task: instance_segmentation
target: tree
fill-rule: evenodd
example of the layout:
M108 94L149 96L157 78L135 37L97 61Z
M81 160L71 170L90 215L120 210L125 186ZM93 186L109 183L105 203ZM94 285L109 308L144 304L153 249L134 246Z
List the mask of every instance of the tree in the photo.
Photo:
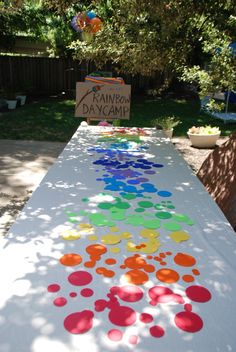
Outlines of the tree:
M0 2L0 30L1 34L0 39L0 48L8 49L9 51L13 49L16 40L19 35L27 36L31 41L36 39L42 41L49 42L50 44L49 54L52 56L71 56L71 51L68 46L76 38L76 34L70 26L71 17L73 16L73 12L70 12L67 8L67 13L58 12L57 8L53 8L53 1L50 2L50 6L44 5L41 0L35 1L27 0L21 1L11 0Z
M98 65L102 65L108 62L113 62L119 71L134 74L139 73L145 75L151 75L158 71L164 74L167 84L174 75L185 80L191 81L195 78L203 91L209 89L202 87L206 76L212 87L216 79L221 86L224 82L219 79L220 70L222 79L222 69L227 71L227 80L235 70L235 59L230 54L228 46L234 38L235 28L235 6L233 0L212 0L208 1L198 0L174 0L170 1L140 0L98 0L93 3L94 9L103 21L103 29L96 34L93 40L87 43L79 40L72 42L70 46L74 52L74 57L81 59L91 59ZM203 64L208 64L209 70L204 69ZM220 56L216 55L218 47L221 51Z

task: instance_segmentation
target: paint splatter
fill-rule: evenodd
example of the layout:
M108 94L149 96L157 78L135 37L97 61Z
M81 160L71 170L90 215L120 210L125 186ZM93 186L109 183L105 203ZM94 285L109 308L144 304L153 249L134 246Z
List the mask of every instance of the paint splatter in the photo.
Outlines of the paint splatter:
M116 329L111 329L108 333L107 335L110 340L113 341L117 342L118 341L122 340L123 336L123 334L120 330Z
M111 293L118 296L118 297L124 301L129 302L136 302L142 299L143 297L143 291L138 287L130 285L127 285L119 287L117 286L113 287L110 289Z
M156 325L152 326L149 330L151 335L152 336L156 338L160 338L163 337L165 333L164 329L161 326Z
M91 329L93 325L93 320L94 314L92 311L88 310L83 310L85 311L77 312L73 313L67 316L64 321L64 326L67 331L73 334L81 334L85 333Z
M186 289L186 293L187 297L196 302L199 302L204 303L210 300L211 298L211 294L209 290L202 286L194 285L192 286L191 286Z
M65 254L59 259L61 260L59 260L62 265L67 266L74 266L79 265L82 261L82 257L78 254L72 253L68 253L70 254Z
M56 284L52 284L47 287L48 292L55 293L59 291L60 289L60 285Z
M196 261L194 257L188 254L184 253L177 253L177 254L174 258L174 262L178 265L186 267L188 267L192 266L196 264Z
M56 297L58 298L54 299L53 304L58 307L62 307L66 305L67 303L67 299L63 297Z
M136 319L136 313L132 308L125 306L113 306L109 313L109 320L110 320L112 324L120 326L129 326L135 323Z
M68 280L72 285L79 286L83 286L89 284L93 279L92 275L88 272L84 271L76 271L72 273L68 276Z
M179 275L175 270L168 268L164 268L166 269L161 269L156 272L156 275L157 279L161 281L169 284L177 282L179 279Z

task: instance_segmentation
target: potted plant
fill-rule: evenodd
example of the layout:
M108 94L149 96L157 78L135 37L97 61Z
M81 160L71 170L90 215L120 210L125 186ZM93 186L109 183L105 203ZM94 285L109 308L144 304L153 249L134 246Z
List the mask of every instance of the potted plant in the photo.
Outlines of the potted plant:
M221 132L219 128L220 127L202 126L197 127L193 126L188 130L187 134L192 144L192 146L199 148L210 148L214 147L219 137Z
M166 136L171 139L173 135L173 131L174 127L175 127L181 123L180 119L179 121L175 116L168 116L164 117L161 117L154 120L153 121L153 126L154 126L158 129L162 129Z
M26 95L22 93L16 93L16 97L15 95L16 100L19 100L20 101L20 105L22 106L25 105L26 99Z
M9 88L5 90L5 94L8 107L9 110L12 110L16 108L17 103L17 99L16 99L14 91L10 90L12 89L9 89Z

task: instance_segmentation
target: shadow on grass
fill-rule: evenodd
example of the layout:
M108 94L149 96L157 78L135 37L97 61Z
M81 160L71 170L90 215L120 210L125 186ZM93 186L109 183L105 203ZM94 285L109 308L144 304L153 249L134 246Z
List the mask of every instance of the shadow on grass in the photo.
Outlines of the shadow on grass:
M0 117L0 139L11 139L51 141L68 142L79 125L82 120L81 118L74 117L74 108L75 104L74 100L45 100L26 105L11 112L3 113ZM134 98L131 104L131 112L129 120L121 120L120 124L123 126L138 127L152 127L152 120L158 117L171 116L175 116L183 122L175 128L175 136L186 136L186 132L191 126L210 125L220 127L222 134L227 136L236 129L236 125L232 123L223 124L225 122L213 118L204 113L200 112L200 104L198 100L157 99L152 99L140 98Z

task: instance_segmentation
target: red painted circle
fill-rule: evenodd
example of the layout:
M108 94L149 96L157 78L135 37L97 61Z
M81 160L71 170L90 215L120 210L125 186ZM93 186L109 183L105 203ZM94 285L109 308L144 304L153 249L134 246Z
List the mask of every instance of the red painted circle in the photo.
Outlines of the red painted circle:
M152 326L149 330L151 335L152 336L156 338L162 338L160 337L164 336L165 332L163 328L157 325Z
M109 318L111 322L112 323L119 326L129 326L136 322L136 314L134 310L132 308L124 306L117 306L112 308L109 314Z
M82 289L80 293L81 293L81 296L86 297L91 297L94 293L94 291L93 290L89 288L84 288L86 289Z
M64 326L67 331L73 334L81 334L86 332L92 328L93 324L93 320L94 314L92 311L88 310L84 310L84 311L73 313L67 316L64 321Z
M67 304L67 300L63 297L57 297L53 302L54 305L58 307L62 307L66 305Z
M176 315L174 320L177 327L184 331L188 332L193 333L197 332L202 329L203 325L203 322L201 318L196 314L189 311L184 311L177 314Z
M153 321L153 316L151 314L145 313L141 313L140 316L140 321L146 324L147 324Z
M192 285L194 286L191 286L186 289L186 293L187 297L196 302L200 302L203 303L208 301L211 299L211 295L210 291L208 291L205 287L196 285Z
M91 274L89 272L85 271L77 271L75 272L74 272L68 276L68 280L72 285L79 286L83 286L89 284L92 280L93 279Z
M60 286L57 284L52 284L47 287L48 292L55 293L53 292L58 292L60 290Z

